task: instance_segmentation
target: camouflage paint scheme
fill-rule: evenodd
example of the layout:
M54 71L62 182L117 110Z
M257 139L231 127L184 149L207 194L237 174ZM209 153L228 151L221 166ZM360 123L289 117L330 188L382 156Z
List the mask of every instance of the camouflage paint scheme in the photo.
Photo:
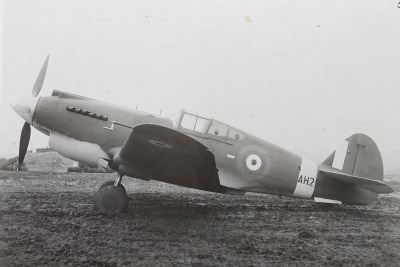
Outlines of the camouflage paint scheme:
M379 193L390 193L392 189L382 182L383 178L382 160L379 151L373 141L365 135L357 134L348 139L348 151L334 153L321 165L316 164L277 146L236 128L213 119L206 118L182 111L177 122L133 109L126 108L68 93L55 90L51 96L37 97L30 102L30 115L16 110L24 119L41 132L50 136L49 146L55 151L74 160L91 165L99 165L103 167L110 167L122 174L128 175L134 172L136 162L128 161L120 155L121 150L125 145L125 155L131 153L130 146L135 145L128 139L138 129L146 130L140 125L157 125L160 132L166 133L157 140L147 139L154 147L173 148L170 153L178 153L185 150L184 143L174 147L162 139L172 135L176 140L189 138L187 143L202 151L203 146L213 153L215 164L204 158L201 169L210 169L202 176L209 176L204 183L217 183L226 189L210 188L189 184L188 187L211 191L229 193L243 193L247 191L293 197L314 199L319 202L357 204L367 204L375 200ZM366 153L372 151L373 157L365 156L368 164L375 163L371 168L357 161ZM164 181L187 186L179 181L172 182L161 177L134 177L137 178ZM124 172L118 165L125 160L131 169ZM154 127L148 126L150 133L157 134ZM177 162L172 168L185 168ZM168 153L164 155L160 160L168 160ZM356 152L350 151L350 146L355 146ZM140 159L140 151L135 151L137 158ZM191 177L186 177L190 183Z

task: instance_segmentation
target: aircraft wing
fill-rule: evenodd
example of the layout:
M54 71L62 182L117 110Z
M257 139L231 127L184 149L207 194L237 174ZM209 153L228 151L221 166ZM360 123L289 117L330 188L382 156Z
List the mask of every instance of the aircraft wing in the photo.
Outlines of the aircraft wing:
M335 169L328 166L320 165L320 169L319 171L328 176L335 179L345 182L358 185L360 187L370 191L373 192L381 194L388 194L393 192L393 189L388 185L381 181L362 177L354 176L341 172L340 171Z
M127 139L119 152L113 157L113 165L118 168L119 173L136 178L147 180L151 179L173 184L201 190L216 192L221 192L223 187L219 184L219 178L214 156L212 152L206 147L196 140L186 135L169 128L157 125L148 124L145 124L134 127L130 135Z

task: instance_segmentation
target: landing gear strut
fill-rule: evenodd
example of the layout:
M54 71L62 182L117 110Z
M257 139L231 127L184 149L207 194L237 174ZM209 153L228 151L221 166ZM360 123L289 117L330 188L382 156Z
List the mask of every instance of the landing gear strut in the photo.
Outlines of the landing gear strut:
M126 212L128 205L128 200L124 186L121 183L123 175L118 174L117 180L113 181L108 181L102 184L99 188L95 195L95 202L94 206L95 210L99 211L106 214L111 215Z

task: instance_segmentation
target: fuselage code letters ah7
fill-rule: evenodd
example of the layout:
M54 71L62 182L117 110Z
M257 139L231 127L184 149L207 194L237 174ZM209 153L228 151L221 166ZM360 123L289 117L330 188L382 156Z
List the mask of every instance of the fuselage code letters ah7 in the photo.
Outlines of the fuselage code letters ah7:
M298 183L304 184L312 187L314 186L314 183L315 179L311 177L303 175L300 175L300 176L297 182Z

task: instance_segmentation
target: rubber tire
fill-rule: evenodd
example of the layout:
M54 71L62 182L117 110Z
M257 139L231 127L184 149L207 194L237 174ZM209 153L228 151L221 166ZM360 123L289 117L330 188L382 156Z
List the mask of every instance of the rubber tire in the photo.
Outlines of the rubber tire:
M121 187L111 186L105 186L96 193L94 206L95 210L99 211L108 215L113 215L126 212L128 205L128 199L126 194Z
M114 186L115 181L110 180L108 181L107 181L100 185L100 187L98 189L97 193L103 188L107 186ZM120 183L119 186L124 192L126 195L126 190L124 186Z

